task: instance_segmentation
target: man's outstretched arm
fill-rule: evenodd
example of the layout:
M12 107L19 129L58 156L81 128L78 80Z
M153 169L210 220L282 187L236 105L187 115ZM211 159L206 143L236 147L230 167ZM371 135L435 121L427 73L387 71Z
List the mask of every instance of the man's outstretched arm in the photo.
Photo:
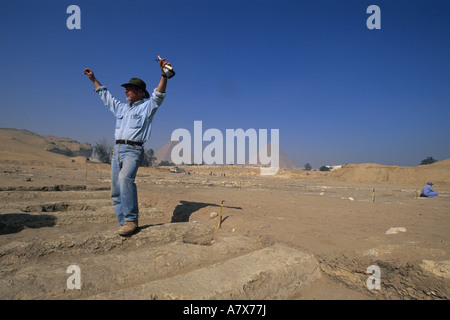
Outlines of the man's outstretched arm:
M95 78L93 71L88 68L87 68L85 69L84 70L84 74L86 74L90 80L94 83L95 89L96 89L101 86L100 82Z
M167 77L165 74L164 70L163 70L165 65L171 66L169 65L172 65L165 60L166 59L161 59L160 62L160 66L162 74L160 81L157 87L156 91L161 93L165 93L167 84Z
M94 84L95 88L95 91L98 92L100 98L108 109L116 115L119 108L124 104L122 103L118 100L113 97L106 88L102 86L100 82L95 78L94 74L91 69L85 68L84 72ZM101 90L97 91L96 90L101 87L105 90Z

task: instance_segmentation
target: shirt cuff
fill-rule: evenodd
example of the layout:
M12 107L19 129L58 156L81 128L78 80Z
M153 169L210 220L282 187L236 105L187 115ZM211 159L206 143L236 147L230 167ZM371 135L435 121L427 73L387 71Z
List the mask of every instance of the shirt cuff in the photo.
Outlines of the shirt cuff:
M98 92L102 90L107 90L106 86L101 86L93 90L96 92Z
M167 93L161 93L156 91L157 89L158 88L154 88L153 93L156 97L160 98L164 98L166 94Z

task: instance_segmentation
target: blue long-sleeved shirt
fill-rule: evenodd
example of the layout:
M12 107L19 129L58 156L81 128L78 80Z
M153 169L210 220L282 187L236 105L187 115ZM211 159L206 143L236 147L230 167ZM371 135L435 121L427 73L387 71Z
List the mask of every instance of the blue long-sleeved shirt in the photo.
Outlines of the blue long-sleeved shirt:
M138 101L131 106L130 104L121 102L114 98L104 85L94 89L99 95L106 107L116 116L115 140L128 140L145 143L150 138L153 117L159 107L162 103L165 97L165 93L156 92L156 87L148 100L142 100Z
M431 186L432 185L427 185L423 188L422 192L423 196L428 197L437 197L438 195Z

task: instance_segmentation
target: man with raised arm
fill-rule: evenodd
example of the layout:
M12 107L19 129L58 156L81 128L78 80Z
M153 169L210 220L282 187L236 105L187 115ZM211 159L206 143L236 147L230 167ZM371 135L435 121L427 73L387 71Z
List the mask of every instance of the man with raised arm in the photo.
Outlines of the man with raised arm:
M158 85L151 94L147 91L145 82L138 78L131 78L129 82L122 85L125 89L127 103L121 102L114 98L105 86L101 85L94 75L93 71L88 68L84 69L84 73L94 84L96 91L105 105L116 117L115 142L111 164L111 197L117 219L120 225L119 234L123 236L129 236L136 232L138 225L138 203L135 179L139 165L144 155L143 144L150 138L153 116L164 100L167 83L167 77L163 67L171 65L164 59L160 59L160 66L162 74Z

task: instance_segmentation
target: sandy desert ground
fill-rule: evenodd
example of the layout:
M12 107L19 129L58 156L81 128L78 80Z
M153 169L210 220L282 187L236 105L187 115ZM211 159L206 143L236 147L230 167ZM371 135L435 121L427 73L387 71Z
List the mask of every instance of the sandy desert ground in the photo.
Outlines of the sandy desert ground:
M3 137L0 141L0 299L8 300L25 299L291 299L306 300L315 299L448 300L450 296L450 159L426 166L402 168L372 164L349 165L333 173L310 172L308 176L304 170L282 170L276 176L260 176L258 168L239 166L183 166L191 174L171 173L168 167L140 168L136 181L138 187L140 208L139 232L130 237L120 237L117 233L118 227L109 196L110 170L108 165L84 161L85 157L70 157L49 152L37 147L23 155L19 146L26 138L11 145L11 139ZM433 199L416 198L417 192L428 180L432 180L440 196ZM77 265L81 271L81 289L69 289L67 267ZM367 281L371 275L366 271L372 265L380 269L379 289L368 289ZM221 210L223 215L221 228L216 230Z

